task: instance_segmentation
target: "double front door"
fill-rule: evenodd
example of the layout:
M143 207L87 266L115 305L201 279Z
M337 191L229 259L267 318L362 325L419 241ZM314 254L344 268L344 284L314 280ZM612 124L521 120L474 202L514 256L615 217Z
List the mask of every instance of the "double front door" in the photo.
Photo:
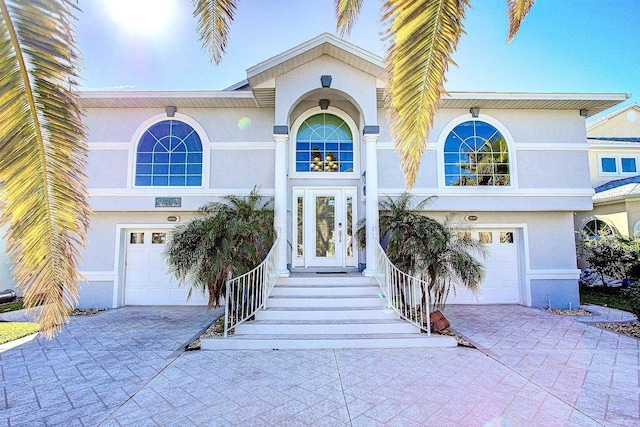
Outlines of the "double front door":
M357 218L356 187L344 187L342 188L294 188L293 195L293 211L292 238L293 244L292 263L294 267L326 267L345 268L357 266L357 248L355 236Z

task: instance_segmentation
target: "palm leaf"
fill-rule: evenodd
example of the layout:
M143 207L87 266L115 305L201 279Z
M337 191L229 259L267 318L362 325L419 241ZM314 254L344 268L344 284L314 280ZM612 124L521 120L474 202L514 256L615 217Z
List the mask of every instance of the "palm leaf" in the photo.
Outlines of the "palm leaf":
M349 34L360 12L364 0L335 0L335 10L337 22L337 28L341 36L344 36Z
M197 28L203 48L207 50L210 58L216 65L220 63L225 51L228 39L231 22L234 18L237 2L237 0L192 0L195 7L193 15L198 19L198 24Z
M13 261L13 273L17 286L23 290L26 308L43 305L36 319L44 336L51 337L61 330L62 325L69 321L68 312L76 303L79 276L77 269L88 226L89 209L86 199L84 170L87 150L84 129L73 91L77 86L76 81L79 58L75 46L72 23L75 6L70 0L0 0L0 106L0 178L6 203L0 217L0 224L10 224L7 234L7 250Z
M405 177L406 188L412 188L416 181L421 159L427 144L429 132L438 109L439 100L446 92L444 88L445 76L449 64L453 62L451 56L455 50L460 36L463 32L463 21L466 9L469 5L468 0L387 0L383 6L383 19L388 27L385 38L388 43L386 60L389 83L387 94L387 105L391 111L391 128L394 135L394 141Z
M529 12L535 1L536 0L507 0L507 14L509 18L509 29L507 39L507 44L512 41L519 29L523 20Z

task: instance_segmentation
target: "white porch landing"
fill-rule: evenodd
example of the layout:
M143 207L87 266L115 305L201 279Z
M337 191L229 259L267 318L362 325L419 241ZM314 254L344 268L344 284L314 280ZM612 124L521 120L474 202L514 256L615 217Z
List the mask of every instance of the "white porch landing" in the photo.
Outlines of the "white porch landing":
M201 345L202 350L245 349L321 349L455 347L457 343L453 337L436 335L428 336L413 325L403 320L392 310L388 309L375 279L357 274L324 275L295 275L279 279L267 302L267 308L256 313L255 320L238 325L234 335L226 338L211 338L202 340Z

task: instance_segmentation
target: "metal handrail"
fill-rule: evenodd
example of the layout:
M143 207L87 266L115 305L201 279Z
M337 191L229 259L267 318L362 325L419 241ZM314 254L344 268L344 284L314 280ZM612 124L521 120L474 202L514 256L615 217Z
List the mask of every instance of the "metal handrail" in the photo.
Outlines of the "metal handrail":
M404 319L416 326L430 335L431 331L429 314L430 306L430 296L427 282L416 277L411 276L397 268L389 259L384 250L378 242L376 242L376 254L378 270L375 277L387 301L388 307L396 312Z
M279 238L277 238L268 254L262 262L251 271L232 279L230 271L226 282L225 303L225 318L224 337L228 337L228 332L240 324L253 317L258 310L266 307L266 302L277 280L277 274L275 273L276 251L279 242Z

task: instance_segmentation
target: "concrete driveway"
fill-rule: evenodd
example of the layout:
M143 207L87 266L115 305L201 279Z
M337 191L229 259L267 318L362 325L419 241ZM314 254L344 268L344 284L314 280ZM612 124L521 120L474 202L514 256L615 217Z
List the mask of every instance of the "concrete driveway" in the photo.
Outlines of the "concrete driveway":
M75 317L72 325L55 342L37 342L0 354L5 405L0 413L0 425L131 426L370 426L374 425L409 426L639 426L639 341L538 310L515 306L451 307L446 311L454 328L474 342L480 349L315 350L311 351L217 351L175 352L212 316L203 310L188 308L155 309L125 308L86 319Z
M198 336L212 321L214 314L203 307L126 307L90 316L75 316L58 337L49 341L40 338L0 354L0 426L95 426L132 396L141 391L146 384L180 355L185 343Z

